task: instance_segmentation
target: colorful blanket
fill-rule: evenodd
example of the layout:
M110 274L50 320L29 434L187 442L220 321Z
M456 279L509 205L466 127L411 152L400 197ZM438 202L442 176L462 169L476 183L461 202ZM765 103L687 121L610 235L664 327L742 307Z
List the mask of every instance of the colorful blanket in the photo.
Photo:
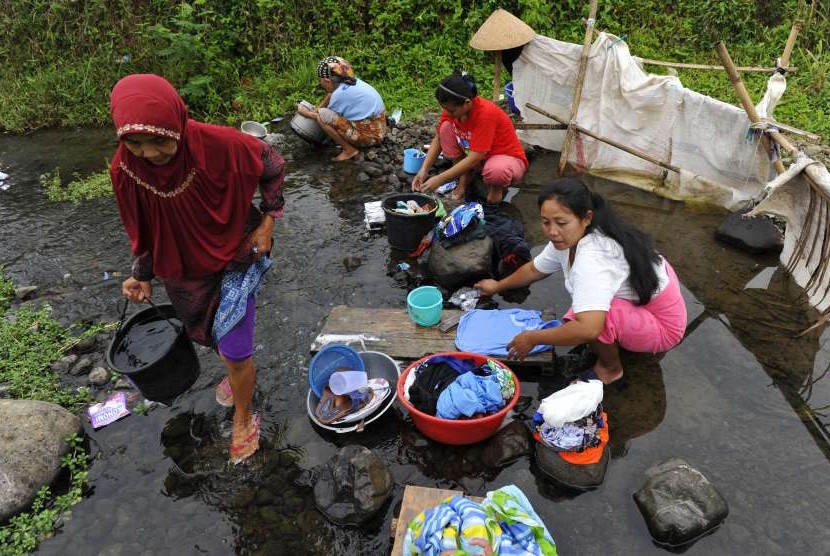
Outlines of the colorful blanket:
M403 555L408 556L437 556L448 550L455 556L478 555L485 554L482 544L490 547L495 556L556 556L557 552L553 538L521 490L512 484L488 493L485 500L479 505L465 498L456 496L450 497L437 506L420 513L408 526L403 543Z

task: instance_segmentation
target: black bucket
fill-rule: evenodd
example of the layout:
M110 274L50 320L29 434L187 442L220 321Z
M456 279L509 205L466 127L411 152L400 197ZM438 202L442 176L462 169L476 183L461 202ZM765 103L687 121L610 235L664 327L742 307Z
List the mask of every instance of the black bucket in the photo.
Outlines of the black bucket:
M167 403L188 390L200 375L200 364L193 345L171 304L162 304L147 308L137 313L124 322L124 312L121 319L122 323L115 335L106 353L106 359L109 366L127 377L148 400Z
M438 202L434 197L420 193L403 193L391 195L383 200L382 206L385 213L388 243L392 248L406 252L415 251L426 234L431 230L435 223ZM421 207L427 202L431 203L435 208L430 212L411 214L405 214L394 211L399 201L407 202L414 199Z

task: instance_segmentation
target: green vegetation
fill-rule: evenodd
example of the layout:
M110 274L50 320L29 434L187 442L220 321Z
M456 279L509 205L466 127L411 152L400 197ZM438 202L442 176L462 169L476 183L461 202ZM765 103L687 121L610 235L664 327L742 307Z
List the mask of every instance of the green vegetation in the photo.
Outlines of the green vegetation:
M92 401L86 389L71 391L61 387L57 376L50 368L50 364L58 359L80 339L100 333L106 325L94 325L75 338L52 318L50 307L36 309L26 306L9 311L10 301L14 295L14 285L0 272L0 384L4 384L12 398L20 399L34 399L52 402L74 410ZM70 451L62 458L62 467L68 471L70 485L56 496L48 486L40 489L30 510L11 518L8 523L0 528L0 556L26 554L34 550L40 540L52 534L56 520L80 500L87 475L87 456L78 437L74 435L67 439Z
M50 487L44 486L39 490L29 512L22 513L10 519L7 525L0 527L0 556L15 556L32 553L40 541L52 535L56 521L67 512L75 504L81 500L88 473L88 457L82 446L80 437L73 435L66 439L70 449L61 461L62 468L68 471L69 485L65 493L53 497Z
M52 171L40 176L39 180L41 185L50 201L57 202L65 202L69 201L77 203L83 200L112 196L112 189L108 168L83 178L77 173L73 174L74 179L67 184L62 183L59 167L55 167Z
M372 0L345 3L338 0L253 0L246 2L203 0L176 2L128 0L89 0L80 3L54 0L6 0L1 18L0 54L7 69L0 84L0 128L17 131L55 125L108 124L108 90L124 74L150 71L167 76L184 96L194 117L231 125L245 119L259 120L292 111L297 101L321 96L314 77L315 63L323 56L336 53L350 59L359 75L377 87L391 109L400 106L411 117L434 105L433 90L438 81L455 67L464 67L479 78L481 91L489 90L493 68L487 55L468 48L469 38L496 7L502 7L521 17L538 32L561 40L582 43L588 0L484 0L480 1ZM673 61L718 64L712 43L724 39L737 65L771 65L780 56L800 0L640 0L636 2L601 0L597 27L625 38L634 55ZM830 16L826 2L816 2L791 59L800 70L789 78L789 88L776 113L781 121L830 136L830 91L825 80L830 60L825 44L830 32ZM737 100L723 72L688 70L679 74L688 87L735 104ZM746 74L747 87L758 100L765 87L766 74Z

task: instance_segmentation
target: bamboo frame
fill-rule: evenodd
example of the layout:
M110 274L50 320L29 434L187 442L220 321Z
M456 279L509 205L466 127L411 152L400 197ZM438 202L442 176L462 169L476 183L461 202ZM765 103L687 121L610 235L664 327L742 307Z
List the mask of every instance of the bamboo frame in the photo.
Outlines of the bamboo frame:
M713 65L689 63L683 63L669 62L643 58L639 58L644 64L685 69L719 70L725 72L725 68L721 65ZM741 72L768 73L775 72L780 67L771 67L752 66L748 67L737 67L736 69ZM798 67L793 66L780 68L792 73L797 71Z
M568 128L560 152L560 158L558 170L559 176L563 175L567 163L570 146L574 133L574 122L580 105L585 76L587 68L588 56L592 40L598 6L598 0L591 0L589 12L589 17L586 23L586 32L578 68L577 79L568 123Z
M531 103L526 103L525 106L531 110L556 121L562 124L566 124L570 128L604 143L608 144L626 152L669 170L679 173L681 168L657 159L637 149L627 146L593 132L572 122L568 124L565 120Z

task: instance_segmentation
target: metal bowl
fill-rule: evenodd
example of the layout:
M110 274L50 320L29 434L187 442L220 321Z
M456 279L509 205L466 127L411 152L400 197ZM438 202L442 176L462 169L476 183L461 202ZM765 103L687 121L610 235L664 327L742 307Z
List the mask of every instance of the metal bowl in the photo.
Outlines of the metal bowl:
M241 131L247 134L251 135L260 139L264 139L268 133L267 128L262 124L258 122L252 121L244 121L240 127Z

